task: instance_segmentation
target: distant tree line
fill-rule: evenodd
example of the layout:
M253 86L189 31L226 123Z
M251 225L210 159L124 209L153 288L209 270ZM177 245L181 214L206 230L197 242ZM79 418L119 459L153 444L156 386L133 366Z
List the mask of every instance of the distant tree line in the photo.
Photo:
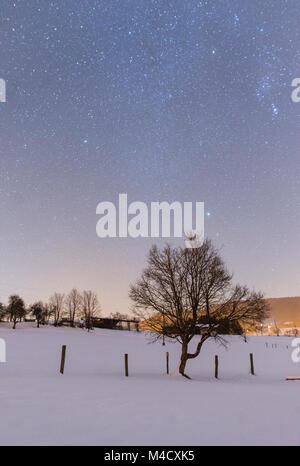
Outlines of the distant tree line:
M51 321L54 326L58 326L63 319L67 320L70 326L74 327L77 321L84 327L90 331L93 327L93 319L100 316L101 310L98 298L96 293L90 290L85 290L81 293L74 287L67 295L60 293L54 293L47 302L38 301L27 307L23 299L18 295L10 295L7 306L0 302L0 321L10 321L13 325L12 329L16 329L17 323L31 318L36 321L37 327L47 324Z

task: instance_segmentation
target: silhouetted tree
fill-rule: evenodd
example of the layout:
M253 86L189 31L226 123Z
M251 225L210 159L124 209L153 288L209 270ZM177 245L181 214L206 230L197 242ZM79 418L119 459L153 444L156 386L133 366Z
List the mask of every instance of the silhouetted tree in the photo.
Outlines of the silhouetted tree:
M54 325L57 326L60 319L63 311L64 299L64 294L56 293L54 293L50 298L49 303L50 307L50 311L54 318Z
M37 322L37 327L39 328L41 323L44 323L47 311L47 310L44 304L40 301L39 301L30 306L29 310L30 312L35 318Z
M267 315L268 307L261 293L251 292L244 286L232 286L232 276L227 270L222 259L210 241L206 240L199 248L174 248L167 246L160 251L155 245L150 250L147 267L136 284L130 288L130 296L134 303L136 315L145 320L146 327L153 332L155 340L164 336L179 341L182 346L179 373L186 377L185 368L188 360L195 358L199 355L203 345L208 339L214 338L226 345L226 341L222 335L222 330L226 327L234 325L236 329L253 328L259 323L263 322ZM194 352L189 352L189 344L196 334L201 335ZM162 321L166 322L162 330Z
M274 320L274 334L279 337L281 333L281 331L279 327L278 327L276 322Z
M88 330L89 332L93 327L93 318L100 314L100 307L97 296L95 293L90 290L85 290L82 294L82 309L85 326Z
M43 303L44 307L44 323L47 324L48 324L51 317L53 313L53 311L52 307L50 303Z
M67 296L65 301L66 305L66 308L70 322L71 326L74 326L74 322L76 317L77 316L81 313L82 305L82 297L78 290L74 288L73 288L69 294Z
M4 304L0 302L0 321L4 321L3 320L5 317L7 313L7 310Z
M16 325L18 321L20 321L24 318L26 314L26 310L24 302L22 298L21 298L17 295L11 295L9 298L9 302L7 308L8 313L10 317L10 319L13 323L13 329L16 329Z

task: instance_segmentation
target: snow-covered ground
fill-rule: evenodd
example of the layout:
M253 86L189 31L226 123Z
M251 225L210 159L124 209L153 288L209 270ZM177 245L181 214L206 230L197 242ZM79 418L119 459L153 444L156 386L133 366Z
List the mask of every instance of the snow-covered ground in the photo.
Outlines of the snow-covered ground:
M285 382L285 376L300 374L300 365L291 361L291 337L251 337L247 344L237 337L231 337L228 351L212 342L207 343L199 357L188 364L187 372L194 378L190 381L183 378L165 374L165 351L170 352L170 369L174 372L177 366L180 347L176 344L148 344L144 333L98 330L89 334L79 329L45 327L39 329L33 328L33 324L21 324L15 331L0 323L0 338L6 339L7 351L7 363L0 363L0 445L9 445L194 445L300 445L300 382ZM67 344L65 375L59 375L61 344ZM214 354L220 355L220 380L214 380ZM249 352L254 354L256 377L249 374ZM124 378L124 352L129 354L129 378Z

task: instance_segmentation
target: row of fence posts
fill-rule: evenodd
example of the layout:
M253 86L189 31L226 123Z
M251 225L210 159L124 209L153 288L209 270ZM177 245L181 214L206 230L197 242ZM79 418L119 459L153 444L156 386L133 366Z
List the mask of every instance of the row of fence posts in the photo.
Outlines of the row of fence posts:
M215 355L215 378L218 379L219 377L219 360L218 355ZM250 371L251 375L255 375L254 368L254 362L253 353L250 353Z
M66 345L62 346L61 356L60 373L64 374L65 363L66 355ZM218 355L215 355L215 378L218 379L219 377L219 360ZM125 370L125 376L127 377L129 376L128 353L124 354ZM255 376L254 367L254 362L253 353L250 353L250 373ZM169 376L169 352L166 352L166 372Z
M277 348L277 344L275 343L276 344L272 344L272 348ZM266 348L270 347L269 346L267 342L266 343Z
M277 349L277 344L275 343L276 344L271 344L271 347ZM265 343L267 349L268 347L269 349L269 345L268 342ZM289 345L285 345L286 347L286 349L290 349L290 346Z
M215 355L215 378L218 379L219 377L219 359L218 355ZM250 353L250 371L251 375L255 375L254 368L254 360L253 353Z

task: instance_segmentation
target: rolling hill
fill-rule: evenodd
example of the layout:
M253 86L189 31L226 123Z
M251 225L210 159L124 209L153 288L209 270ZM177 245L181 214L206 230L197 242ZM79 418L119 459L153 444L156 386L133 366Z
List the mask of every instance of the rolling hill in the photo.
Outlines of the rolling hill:
M300 327L300 297L284 297L282 298L273 298L267 299L271 309L269 321L272 323L275 321L278 327L284 326L291 327L291 326Z

